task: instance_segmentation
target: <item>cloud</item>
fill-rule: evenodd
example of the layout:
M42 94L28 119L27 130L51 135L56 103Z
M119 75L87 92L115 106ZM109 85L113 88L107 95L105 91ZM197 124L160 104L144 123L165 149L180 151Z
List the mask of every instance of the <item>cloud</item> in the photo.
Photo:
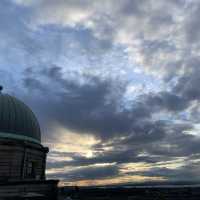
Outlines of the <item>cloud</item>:
M94 178L101 178L96 174L98 170L110 177L120 175L121 164L138 163L143 162L152 166L162 162L172 161L176 163L177 159L184 158L182 162L186 166L186 157L192 162L199 153L199 101L200 93L198 85L200 81L199 72L199 38L198 29L199 3L195 1L174 0L164 1L143 0L105 1L89 1L39 0L33 1L13 0L0 2L1 11L0 74L9 92L24 100L36 113L41 123L44 134L44 142L48 142L55 150L50 155L48 166L49 169L81 166L81 169L59 174L57 176L64 177L70 181L88 179L90 170ZM145 176L161 176L173 179L172 175L178 177L187 172L189 174L189 167L170 169L166 167L162 169L151 169ZM94 142L75 151L72 146L63 148L67 143L61 145L61 141L69 140L69 137L63 137L64 133L74 139L78 137L87 140L84 136L89 135L93 138ZM100 168L95 165L104 163L111 164L115 163L115 167ZM58 147L57 142L60 142L60 148L57 154L54 146ZM50 159L56 156L60 157L57 161ZM199 172L194 169L191 173L195 174ZM183 177L189 178L188 174ZM80 152L84 149L84 153Z
M185 67L184 74L178 79L177 83L174 88L174 92L175 92L180 94L189 101L195 100L199 100L200 95L200 91L198 85L200 80L199 71L199 65L200 63L198 58L191 58L185 63Z
M80 132L94 134L102 139L111 138L117 136L132 136L137 141L141 136L141 140L145 141L145 137L148 140L165 137L165 132L163 128L165 127L165 121L153 121L152 116L154 112L165 110L172 112L182 111L188 107L187 102L172 93L162 92L158 94L150 94L142 96L141 95L140 102L136 102L132 105L130 104L128 109L124 106L122 104L127 84L122 82L117 82L113 80L103 80L95 76L82 76L81 82L64 78L64 74L61 67L53 66L35 73L40 77L47 78L46 82L40 82L32 76L30 72L28 76L24 78L24 87L33 92L37 89L41 98L38 98L37 107L40 107L40 115L52 122L56 122L66 128ZM48 104L46 103L47 99L41 97L44 91L49 95ZM49 83L51 83L54 82L54 88L48 88ZM35 100L28 100L35 102Z
M52 81L57 84L58 90L54 89L54 93L49 92L48 94L52 96L48 100L48 105L44 102L48 99L43 99L40 103L38 102L37 106L40 106L41 112L45 114L47 118L51 121L57 121L63 126L70 129L88 133L96 134L105 138L109 138L113 135L128 132L131 127L131 123L130 122L143 117L146 117L147 112L143 107L140 112L137 107L133 109L136 111L135 116L132 116L132 112L119 111L119 107L118 103L120 102L120 92L123 96L123 88L121 84L122 83L118 83L119 87L116 87L117 82L112 82L112 80L102 80L97 77L87 76L83 77L86 81L82 84L77 82L64 79L60 67L54 66L45 71L42 71L43 76L46 76L52 83ZM31 90L40 89L43 93L45 85L43 85L32 77L24 78L24 86ZM117 100L115 95L117 92Z
M199 2L195 1L191 1L193 2L188 6L188 8L190 11L186 16L186 22L184 27L185 29L186 42L187 41L189 45L197 45L199 44L194 44L198 42L199 38L199 24L197 18L198 20L199 15L199 11L200 7Z
M185 110L188 106L188 101L181 96L176 95L175 93L169 92L158 92L160 93L152 94L148 95L146 102L149 106L153 107L153 109L162 109L170 111L174 111L175 112Z
M151 176L149 177L156 176L163 176L167 179L171 181L187 181L189 180L193 182L198 181L199 181L199 177L196 175L199 173L199 169L198 167L199 163L197 162L194 163L192 162L189 163L180 167L174 169L162 168L155 168L149 171L148 171L141 173L136 173L134 174L138 174L146 176Z
M120 99L123 99L125 84L123 88L116 87L117 84L124 85L113 80L103 80L98 77L92 76L82 76L81 82L65 78L61 67L57 66L52 66L40 71L32 72L27 75L34 79L33 75L37 77L44 77L42 87L32 84L27 84L23 85L33 92L36 86L40 96L45 90L48 94L48 105L45 99L40 99L37 104L41 113L46 121L47 128L50 122L57 122L67 130L75 131L81 134L90 134L100 139L99 143L91 145L92 157L86 157L76 153L69 155L70 160L55 161L48 161L48 170L61 169L67 166L71 168L78 166L86 167L98 164L116 164L118 168L123 164L144 162L153 165L158 163L172 160L176 161L177 158L190 156L194 154L199 154L199 141L198 137L187 133L194 128L192 123L183 121L177 122L169 119L161 120L155 120L152 115L158 112L168 112L175 113L182 112L189 107L189 101L181 94L176 94L172 92L161 92L153 94L151 93L139 96L140 101L130 105L128 110L124 107L120 107ZM53 82L56 87L48 89L47 84ZM60 157L64 152L56 152L57 157ZM112 95L117 93L118 100ZM26 78L25 81L33 79Z
M88 167L75 170L72 170L67 173L66 172L64 173L51 174L50 177L52 176L55 177L55 176L59 178L63 179L66 181L71 181L88 180L95 180L99 179L110 178L114 177L118 175L118 169L117 167L113 165L114 166L104 166Z

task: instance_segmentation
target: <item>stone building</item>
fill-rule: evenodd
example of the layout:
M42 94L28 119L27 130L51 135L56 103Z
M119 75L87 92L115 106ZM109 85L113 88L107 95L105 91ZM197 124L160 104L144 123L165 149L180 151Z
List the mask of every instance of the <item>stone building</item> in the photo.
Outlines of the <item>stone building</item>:
M46 180L45 175L46 161L46 157L49 149L41 144L41 136L40 127L38 122L35 116L29 107L22 102L16 98L7 94L2 93L2 87L0 87L0 199L53 199L53 200L57 198L57 180Z

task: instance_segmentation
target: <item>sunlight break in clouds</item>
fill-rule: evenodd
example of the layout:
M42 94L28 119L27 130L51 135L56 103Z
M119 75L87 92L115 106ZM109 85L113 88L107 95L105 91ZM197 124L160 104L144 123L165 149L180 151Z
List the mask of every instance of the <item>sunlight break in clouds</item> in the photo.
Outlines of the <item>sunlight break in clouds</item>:
M72 132L61 127L60 127L56 129L56 134L60 136L57 138L55 138L55 142L53 143L46 143L46 145L50 147L51 151L61 152L72 153L76 153L82 155L82 156L91 157L93 156L93 150L90 148L94 145L100 142L91 135L83 134Z

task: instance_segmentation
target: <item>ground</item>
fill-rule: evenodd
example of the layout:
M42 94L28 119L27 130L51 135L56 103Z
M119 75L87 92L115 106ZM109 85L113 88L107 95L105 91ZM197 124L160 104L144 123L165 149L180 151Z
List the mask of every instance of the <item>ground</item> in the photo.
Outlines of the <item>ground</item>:
M161 186L163 187L139 187L125 188L121 187L109 188L81 188L77 191L72 188L67 188L63 189L60 193L60 199L58 200L64 200L67 196L71 196L73 198L71 199L90 200L190 200L199 200L200 198L200 187L198 186L184 186L176 187L178 186L170 187L165 187Z

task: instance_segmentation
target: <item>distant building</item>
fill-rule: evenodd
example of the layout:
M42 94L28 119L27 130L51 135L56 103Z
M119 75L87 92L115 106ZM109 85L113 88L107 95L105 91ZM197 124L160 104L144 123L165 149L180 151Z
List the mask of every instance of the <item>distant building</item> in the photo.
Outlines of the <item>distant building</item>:
M46 160L46 156L48 152L48 148L43 146L41 143L41 136L40 127L38 122L36 118L31 109L18 99L7 94L4 94L1 92L3 88L0 85L0 199L34 199L34 197L37 199L50 199L55 200L57 197L57 180L46 180L45 177Z

